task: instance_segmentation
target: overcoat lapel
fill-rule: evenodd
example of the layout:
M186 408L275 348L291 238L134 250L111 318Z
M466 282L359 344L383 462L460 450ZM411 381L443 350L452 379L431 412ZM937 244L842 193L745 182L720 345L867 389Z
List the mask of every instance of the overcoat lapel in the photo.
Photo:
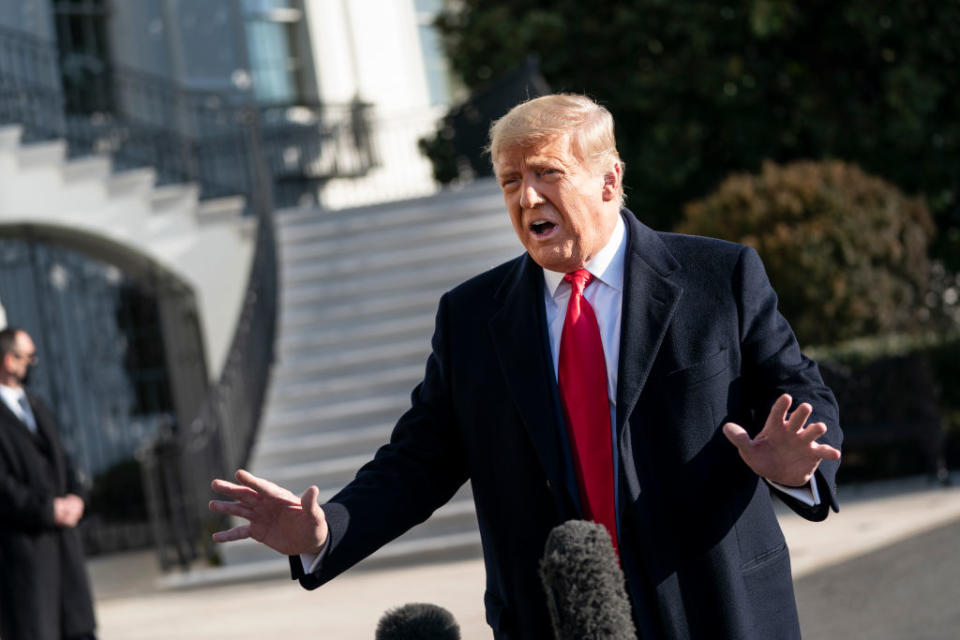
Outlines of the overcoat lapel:
M65 478L64 457L61 451L59 436L56 430L56 426L50 421L48 411L28 394L28 398L37 426L37 438L55 466L58 477L61 481Z
M23 446L29 445L38 448L45 453L47 452L46 440L38 434L32 433L27 425L7 406L5 402L0 401L0 422L4 423L2 427L11 433L11 437L20 441ZM38 432L40 427L38 423Z
M629 210L623 209L623 215L628 231L623 297L617 397L617 432L620 443L621 457L630 456L632 435L626 427L630 415L635 407L672 319L683 291L681 287L670 279L670 274L680 266L653 230L639 222ZM639 481L635 464L624 458L624 467L630 491L634 495L639 493Z
M543 272L527 254L517 261L517 268L506 277L497 295L503 305L492 317L489 324L491 336L508 389L555 495L561 490L569 504L577 504L576 498L571 495L563 474L563 455L559 431L563 421L558 413L558 399L552 366L548 356L549 350L543 301Z

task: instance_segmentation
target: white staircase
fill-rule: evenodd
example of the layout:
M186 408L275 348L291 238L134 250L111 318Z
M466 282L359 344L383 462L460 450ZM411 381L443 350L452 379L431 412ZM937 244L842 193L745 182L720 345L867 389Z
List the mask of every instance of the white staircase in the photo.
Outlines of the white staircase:
M98 155L68 160L65 141L58 140L33 144L22 144L22 126L0 126L0 227L32 226L53 236L71 239L76 246L95 247L102 252L143 257L190 286L195 293L205 339L210 378L218 377L232 337L246 287L253 253L256 220L243 214L245 202L241 196L199 201L196 184L155 185L156 174L151 168L113 173L110 157Z
M334 212L303 210L280 212L276 217L281 267L281 301L276 362L263 418L249 467L253 473L280 483L298 494L314 483L320 487L323 501L352 479L357 469L387 440L396 420L409 405L409 394L422 377L440 295L464 280L523 252L505 210L498 186L492 181L483 181L458 192L445 192L429 198ZM430 519L376 553L367 563L390 561L408 562L478 552L479 538L469 484ZM225 544L222 551L229 575L270 575L289 571L285 561L254 542Z

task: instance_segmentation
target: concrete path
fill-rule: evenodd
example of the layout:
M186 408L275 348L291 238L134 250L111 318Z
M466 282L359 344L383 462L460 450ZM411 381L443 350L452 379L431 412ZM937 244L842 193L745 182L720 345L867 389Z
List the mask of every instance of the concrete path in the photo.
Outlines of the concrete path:
M491 638L483 616L484 571L480 559L393 569L353 570L315 592L306 592L290 580L282 579L181 591L160 590L157 585L158 572L152 554L137 553L92 560L89 564L96 594L101 640L151 640L168 639L239 640L267 638L299 639L372 640L377 622L385 610L410 602L430 602L448 608L459 621L464 640ZM839 569L849 601L873 590L871 568L843 571L845 562L883 552L904 541L925 540L924 535L953 522L960 526L960 474L955 474L953 487L933 487L921 478L841 488L841 511L820 524L808 523L786 510L778 512L791 552L804 626L813 625L805 615L819 604L800 588L824 572ZM936 562L938 551L934 540L910 547L909 559L927 553ZM906 582L897 590L898 598L929 598L929 584L915 591ZM812 637L870 637L845 632L837 636L824 635ZM857 609L843 608L856 621Z
M798 605L805 640L830 640L838 638L868 638L872 640L954 640L960 636L960 518L947 524L880 549L802 577L795 584Z

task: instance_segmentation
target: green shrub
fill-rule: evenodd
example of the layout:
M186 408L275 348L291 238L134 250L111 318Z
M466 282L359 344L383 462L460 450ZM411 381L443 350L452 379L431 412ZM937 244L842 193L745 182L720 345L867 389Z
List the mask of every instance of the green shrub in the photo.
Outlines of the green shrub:
M852 165L837 161L802 161L781 166L767 161L759 175L735 174L726 179L714 193L687 206L679 231L733 240L754 247L760 253L780 300L780 309L790 321L802 344L829 344L855 337L913 330L930 316L922 301L929 285L931 265L926 253L933 231L932 219L923 198L907 198L894 187Z

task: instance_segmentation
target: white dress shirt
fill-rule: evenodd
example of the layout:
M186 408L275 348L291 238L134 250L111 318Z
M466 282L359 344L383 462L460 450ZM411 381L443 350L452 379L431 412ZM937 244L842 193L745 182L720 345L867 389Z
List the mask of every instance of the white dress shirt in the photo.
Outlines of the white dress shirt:
M0 398L6 405L27 427L33 434L37 433L37 427L35 418L27 400L25 392L22 388L14 388L0 384Z

